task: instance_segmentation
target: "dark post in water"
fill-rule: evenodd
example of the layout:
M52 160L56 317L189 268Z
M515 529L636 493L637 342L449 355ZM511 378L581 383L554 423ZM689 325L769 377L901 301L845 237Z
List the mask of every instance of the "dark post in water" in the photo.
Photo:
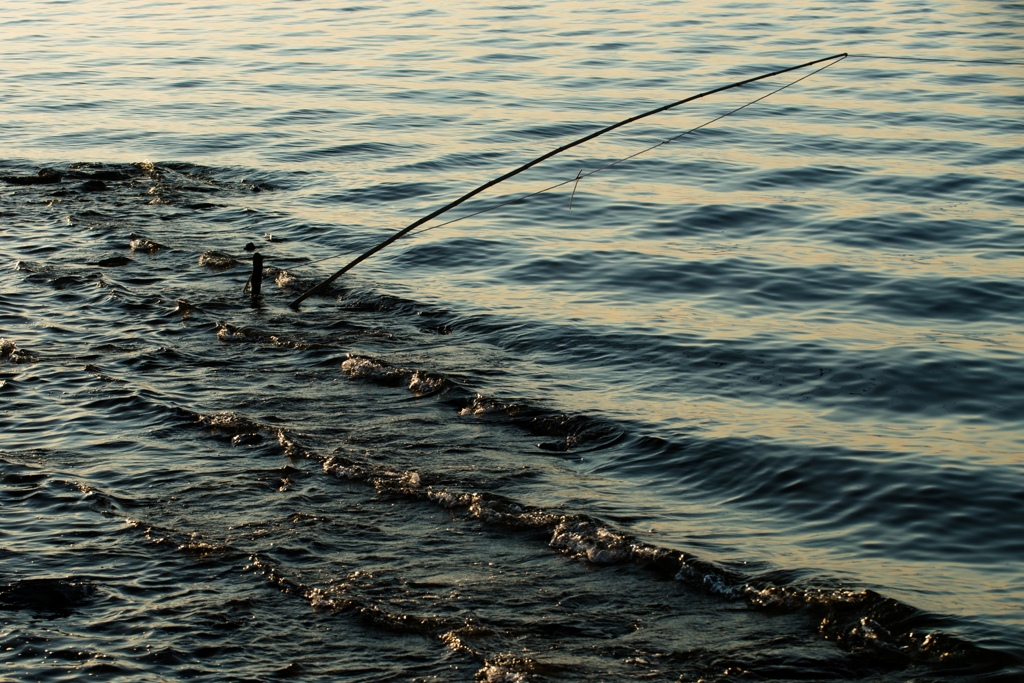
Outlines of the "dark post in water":
M254 252L252 262L252 272L249 280L250 296L254 299L258 298L261 292L263 257L259 252Z

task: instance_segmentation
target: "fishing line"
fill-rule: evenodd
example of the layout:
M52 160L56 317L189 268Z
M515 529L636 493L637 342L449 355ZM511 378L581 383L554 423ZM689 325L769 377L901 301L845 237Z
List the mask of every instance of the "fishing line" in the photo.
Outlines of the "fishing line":
M859 53L850 53L846 56L851 59L867 59L921 62L933 62L1008 66L1024 66L1024 61L993 59L968 59L949 57L929 57ZM767 56L790 55L798 51L808 51L808 49L775 51L762 53Z
M1024 62L996 60L959 59L867 54L848 54L825 66L797 80L722 116L672 138L668 139L628 157L618 160L612 164L587 173L581 173L572 179L560 182L536 191L491 206L446 222L410 233L405 237L410 237L473 217L513 204L524 201L530 198L564 186L574 181L578 187L578 181L614 165L633 158L702 128L726 116L732 115L741 109L751 105L833 65L844 58L909 61L1012 66L1024 66ZM362 247L356 247L345 252L302 264L307 266L339 258L358 252ZM367 242L365 248L374 243Z
M410 233L407 237L411 237L438 228L442 227L512 204L523 201L532 197L583 179L670 143L710 125L724 118L732 115L808 78L821 71L841 61L845 57L841 57L835 61L778 88L758 98L677 135L659 142L628 156L616 160L587 173L580 172L576 177L556 184L512 199L451 220Z
M753 77L703 92L631 117L605 127L546 153L506 173L483 184L460 197L414 222L359 256L328 278L308 290L291 302L289 306L296 308L308 297L324 289L343 274L364 260L431 220L468 200L479 193L532 167L560 153L628 124L701 98L793 71L825 62L836 62L846 57L847 52L834 55Z
M583 169L580 170L575 178L574 186L570 197L569 206L569 210L571 210L573 201L576 191L578 187L579 181L582 177L582 173Z
M861 54L849 54L848 57L854 59L858 58L864 59L892 60L922 62L936 62L949 63L972 64L1013 66L1024 66L1024 62L1014 61L971 59L937 58L885 55Z

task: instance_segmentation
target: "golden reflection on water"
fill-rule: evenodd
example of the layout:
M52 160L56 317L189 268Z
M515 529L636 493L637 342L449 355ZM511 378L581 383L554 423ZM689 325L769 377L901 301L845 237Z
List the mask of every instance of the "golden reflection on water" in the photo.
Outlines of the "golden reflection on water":
M591 128L767 68L840 51L913 52L913 36L895 44L887 37L898 1L842 7L848 32L836 31L836 9L809 2L757 6L759 27L742 20L752 9L711 2L624 5L611 19L586 2L556 2L508 11L504 25L493 23L494 8L464 1L434 6L401 1L346 14L334 3L222 2L178 2L173 13L145 2L6 5L1 11L0 74L11 102L30 101L33 107L11 108L8 123L52 132L10 141L4 154L34 159L161 160L169 153L142 133L175 134L181 143L179 161L321 173L334 179L339 197L324 197L322 187L280 193L287 214L352 235L354 244L391 232L479 183L576 135L517 137L522 131L572 122ZM819 186L752 189L730 186L731 173L773 173L797 167L849 167L869 174L925 178L959 173L956 161L888 152L910 134L941 146L987 145L993 130L947 125L952 120L1020 117L991 105L991 96L1019 97L1014 86L995 82L941 102L942 119L901 124L935 102L913 99L943 79L980 70L970 66L892 65L850 59L713 127L731 137L693 136L582 182L572 214L554 218L528 204L444 228L395 248L394 254L465 235L518 237L530 255L624 251L679 265L740 257L750 264L807 269L837 265L884 277L1019 279L1013 256L854 247L797 229L782 235L701 234L664 238L635 239L636 227L664 217L664 207L803 205L824 218L870 219L900 212L1005 223L1009 211L984 201L956 203L895 193L888 199ZM617 292L559 280L528 286L497 279L486 262L476 272L446 275L401 269L384 255L354 273L355 282L449 307L626 332L638 330L679 346L724 340L741 349L813 346L866 355L893 349L992 362L1024 355L1024 331L1016 320L952 325L808 305L785 309L729 305L708 296L661 296L638 303ZM843 385L812 384L837 393L834 400L803 401L775 386L774 368L735 363L734 374L683 401L656 367L642 378L611 359L526 390L511 379L501 396L526 396L572 412L646 421L665 433L846 448L867 459L905 456L1015 466L1024 464L1024 438L1018 424L990 424L962 411L943 414L857 412L844 403ZM702 534L747 560L758 544L776 567L827 567L831 575L876 584L913 605L941 613L1000 614L1017 622L1024 606L1002 596L990 570L843 554L792 535L785 516L732 514L726 501L677 501L656 540L685 547ZM587 146L502 187L492 198L537 189L681 132L768 91L764 86L700 103ZM943 54L968 57L989 39L976 18L986 3L939 3L931 7L974 17L960 34L944 36ZM433 183L434 194L386 202L347 202L344 192L388 183ZM645 203L663 214L616 225L600 219L607 203ZM452 162L424 171L416 162L484 152L503 153L501 168ZM721 178L653 172L651 162L720 164ZM280 145L203 146L208 138L262 133L279 131ZM61 133L94 125L95 139L64 150ZM1003 159L984 168L989 177L1020 178L1019 163ZM517 358L533 377L546 377L544 352ZM315 153L367 142L387 147L377 154ZM281 251L321 259L315 244L285 244ZM54 424L55 443L87 438ZM54 91L49 80L60 72L77 74ZM835 151L827 143L839 130L848 148ZM738 559L707 549L707 559ZM895 402L906 387L889 388ZM46 59L21 59L30 50ZM850 382L856 392L870 381Z
M1021 433L1007 430L1007 425L977 421L951 404L948 416L913 413L904 420L896 412L890 422L880 423L874 411L859 415L844 404L845 394L883 385L896 403L909 388L899 386L871 367L858 372L863 378L843 385L817 384L802 389L823 390L837 397L832 404L820 398L811 405L795 396L770 400L760 387L764 377L774 377L775 369L740 364L730 384L734 399L721 396L718 389L699 400L681 402L676 394L655 390L602 392L600 374L608 381L634 382L634 390L652 379L617 377L615 362L607 362L582 381L583 386L547 387L545 398L583 413L632 416L679 429L698 429L704 438L734 437L740 424L743 433L779 442L842 447L865 451L928 454L979 463L1024 464ZM933 321L858 319L856 315L810 309L807 314L762 313L703 300L648 301L641 305L616 299L616 292L589 291L585 293L561 291L554 284L544 292L491 281L484 291L455 278L411 284L420 299L436 292L440 302L462 300L474 308L517 319L536 318L623 330L642 330L691 344L707 340L749 341L750 348L771 348L775 338L790 346L806 343L864 353L894 349L946 357L955 350L963 358L993 359L1007 353L1011 358L1024 354L1024 334L1017 325L986 322L970 333L967 326L958 323L956 332L945 331ZM781 371L779 381L798 383L806 378ZM399 289L410 286L410 278L388 285ZM828 367L829 372L842 372L848 368Z
M443 93L471 89L487 92L512 87L524 105L512 111L489 98L458 106L459 116L471 116L478 121L518 121L522 127L562 122L573 107L564 81L587 79L587 97L621 99L624 114L722 83L722 73L756 60L774 66L780 59L756 55L798 45L822 53L856 49L863 38L835 35L836 12L812 3L758 6L759 27L736 21L750 10L711 2L640 5L619 8L613 24L605 8L598 12L590 3L558 2L506 12L507 27L493 24L493 8L463 1L428 8L417 2L395 2L351 12L327 2L306 2L300 13L274 2L247 2L242 13L234 3L181 2L159 10L144 2L109 3L89 0L48 10L33 4L3 10L13 20L5 24L5 40L12 51L29 46L53 51L53 68L68 69L91 63L79 85L62 88L59 100L146 102L128 116L115 116L109 124L129 131L168 127L189 134L189 125L166 111L199 100L217 100L261 108L268 98L287 97L294 109L342 105L352 116L369 117L411 107L389 96L413 89ZM858 10L843 7L844 22L883 31L899 2L883 2ZM210 132L241 131L260 124L258 114L253 121L230 117L205 119L203 126ZM977 40L975 23L947 39L949 54L969 53ZM32 83L36 62L8 59L3 67L12 82ZM373 132L353 129L340 124L306 134L333 139L358 139ZM912 87L914 78L936 72L934 67L902 65L905 76L892 86L879 82L879 88ZM530 61L495 62L494 55L522 56L523 35L548 35L547 43L529 45ZM720 37L713 63L689 41L710 31ZM416 97L414 110L432 114L452 109L442 98ZM814 105L813 88L788 91L783 97L794 106ZM239 53L251 55L227 81L219 76L223 60L237 60ZM659 82L623 93L621 84L647 74ZM877 64L847 62L815 79L843 78L837 72ZM471 148L457 122L447 143L458 149ZM412 144L422 133L412 128L406 133L390 129L388 138ZM88 71L112 71L101 92L95 92ZM120 142L125 161L139 161L148 151ZM857 102L856 96L833 106L879 110L879 101ZM260 159L260 150L232 150L232 155L245 163ZM482 59L489 72L506 73L510 80L481 81ZM349 160L309 159L307 165L345 167ZM200 81L196 86L177 89L162 87L170 81ZM974 109L970 104L948 102L951 113ZM776 131L791 132L785 119L772 119ZM720 49L737 43L749 46L747 53ZM266 86L288 84L285 94L268 92ZM935 131L962 140L963 131ZM984 4L962 9L976 16ZM181 57L169 63L164 57L175 50ZM700 26L699 34L686 31L692 22ZM532 78L515 77L527 68ZM277 27L268 39L267 24Z

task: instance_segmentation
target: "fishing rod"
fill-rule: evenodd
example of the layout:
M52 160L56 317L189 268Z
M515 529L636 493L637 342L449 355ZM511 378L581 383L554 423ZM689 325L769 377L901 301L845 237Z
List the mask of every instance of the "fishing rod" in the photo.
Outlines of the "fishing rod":
M309 297L324 290L332 283L355 266L427 222L456 207L478 194L533 167L554 156L628 124L682 105L698 99L811 66L824 62L846 58L846 52L830 56L743 80L700 93L631 117L605 127L546 153L500 176L485 183L407 226L360 255L329 277L306 291L289 304L293 308L297 309L302 302Z
M573 197L578 186L579 181L640 156L660 147L671 143L713 124L722 119L737 113L807 79L842 60L837 60L816 69L797 79L783 85L739 106L689 129L621 158L615 160L586 172L582 168L576 176L539 189L497 203L447 221L418 229L405 235L411 237L433 230L451 225L534 197L570 184L574 185L569 207L571 210ZM303 267L341 258L353 254L358 254L380 241L376 239L371 241L366 240L361 246L352 247L343 252L303 263Z

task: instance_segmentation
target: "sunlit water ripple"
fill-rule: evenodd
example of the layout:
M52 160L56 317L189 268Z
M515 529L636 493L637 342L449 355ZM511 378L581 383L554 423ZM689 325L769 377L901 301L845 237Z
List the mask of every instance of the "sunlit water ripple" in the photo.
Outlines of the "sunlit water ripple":
M0 676L17 680L116 679L489 680L1020 680L1024 675L1024 143L1024 5L993 2L382 4L219 2L179 4L11 1L0 9L0 470ZM703 130L579 182L539 196L411 237L365 262L296 312L287 303L338 267L352 254L490 178L603 125L716 86L842 51L851 57ZM630 126L544 163L445 216L452 219L590 171L723 114L788 82L784 77L708 98ZM267 263L260 303L243 296L253 243ZM885 55L975 62L893 60Z

